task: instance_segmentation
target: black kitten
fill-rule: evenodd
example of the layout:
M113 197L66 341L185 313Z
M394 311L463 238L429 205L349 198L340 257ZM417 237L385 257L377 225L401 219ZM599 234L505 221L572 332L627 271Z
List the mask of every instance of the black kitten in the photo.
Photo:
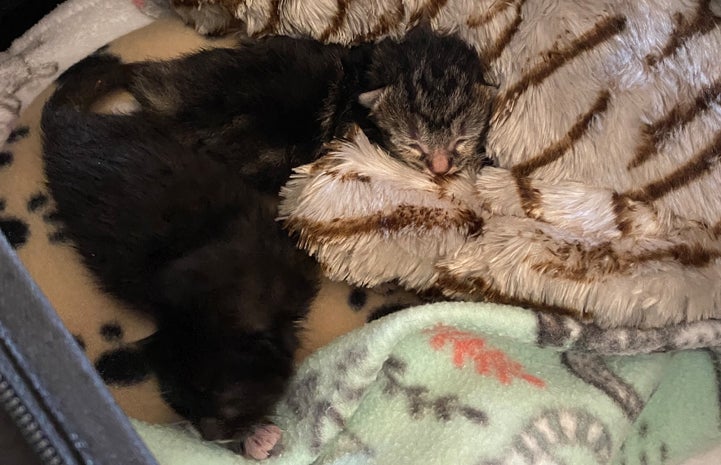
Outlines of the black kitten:
M480 163L492 91L483 81L477 53L460 40L417 29L399 43L389 40L348 49L306 40L274 37L244 42L238 48L204 51L173 61L123 64L113 55L94 54L71 68L59 80L59 87L47 103L42 118L47 179L68 235L105 290L157 318L159 331L149 342L161 378L173 380L175 405L209 437L233 437L266 415L284 390L292 370L292 354L297 345L295 327L313 297L319 271L315 262L299 251L275 221L277 194L294 167L312 161L331 138L344 135L350 123L358 123L394 155L419 169L440 175ZM93 104L113 90L128 90L138 104L135 112L125 115L92 113Z

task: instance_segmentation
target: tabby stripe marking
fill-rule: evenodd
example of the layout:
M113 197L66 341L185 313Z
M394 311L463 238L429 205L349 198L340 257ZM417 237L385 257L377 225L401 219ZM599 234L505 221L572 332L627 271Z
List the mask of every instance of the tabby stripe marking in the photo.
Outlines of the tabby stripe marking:
M528 177L519 176L515 178L518 194L520 199L521 207L527 217L535 219L535 220L545 222L545 221L542 215L541 200L541 195L540 191L532 186L531 181Z
M596 23L593 28L574 40L569 46L563 49L553 49L545 53L546 60L529 71L522 78L509 88L498 98L498 102L495 107L493 119L497 120L501 115L509 112L517 98L531 86L536 86L540 84L548 77L560 68L567 62L577 57L582 53L590 50L612 37L624 31L626 27L626 18L622 16L611 16Z
M499 37L485 54L485 60L487 64L497 60L516 34L523 19L522 17L521 10L526 0L520 0L516 7L516 14L514 20L509 24L507 28L503 30Z
M618 256L607 242L598 246L585 248L576 243L574 248L578 257L569 265L572 249L570 245L562 247L554 254L557 260L549 260L531 265L531 269L537 273L577 282L589 283L595 280L587 274L592 269L606 275L623 272L623 264ZM550 238L546 233L537 232L548 238ZM625 270L629 267L627 262Z
M628 165L628 169L636 168L658 153L658 149L662 142L668 138L673 130L684 126L694 119L697 115L709 109L712 103L718 103L721 99L721 80L717 80L711 84L702 88L692 104L680 102L661 119L650 125L645 125L642 129L642 137L643 143L639 146L633 159Z
M721 258L721 251L705 248L698 244L678 244L665 249L656 250L646 252L637 256L632 256L637 262L658 261L667 258L671 258L685 266L702 267L709 265L710 262Z
M662 179L650 183L639 189L622 194L633 200L645 202L649 202L657 200L665 195L686 185L706 174L717 164L721 155L721 132L716 134L712 142L685 164L678 168Z
M560 140L543 150L541 154L516 165L511 170L512 174L517 177L526 177L531 175L534 171L559 159L580 139L588 132L590 125L594 118L607 110L610 97L610 92L604 89L598 96L588 112L582 114L564 137Z
M405 8L403 0L399 0L396 4L393 10L387 11L379 17L377 24L367 33L358 37L354 43L369 42L376 39L381 36L387 34L393 26L401 23L405 15Z
M481 278L469 276L462 279L458 279L451 274L448 269L440 268L440 272L437 281L437 286L444 291L449 291L458 294L471 296L476 300L480 300L502 304L516 306L543 311L549 314L565 315L579 317L579 312L570 308L545 303L541 301L517 297L506 294L489 284ZM585 311L582 316L592 316L591 312Z
M281 4L281 0L272 0L270 7L270 17L265 25L257 35L261 35L260 36L276 32L280 24L281 18L280 10Z
M369 176L361 174L355 171L350 171L342 172L337 169L331 169L325 172L328 176L341 182L351 182L370 183L371 179Z
M701 0L698 5L692 20L690 21L680 13L676 13L673 17L676 25L662 51L657 55L650 54L646 56L646 61L649 66L654 66L663 60L674 55L692 36L702 36L710 32L719 24L719 20L710 9L710 0Z
M333 35L337 33L342 26L346 19L349 10L349 6L353 0L338 0L338 9L330 24L321 34L319 38L320 42L326 42Z
M484 12L476 16L470 17L467 21L467 26L470 28L478 28L492 21L499 14L504 11L509 7L515 3L511 0L498 0Z
M632 229L632 223L629 219L625 218L625 214L628 208L628 198L616 192L612 193L612 205L615 217L615 223L618 230L622 235L626 235L630 233Z
M541 197L540 191L532 186L531 181L528 177L536 170L559 159L572 148L574 144L586 134L594 117L606 111L611 94L607 91L602 91L588 112L580 116L576 122L564 137L548 147L539 155L529 159L512 167L511 174L515 177L516 185L522 208L527 217L540 221L545 221L542 216Z
M659 249L636 255L631 254L620 256L607 244L579 251L581 256L570 266L567 259L559 261L546 261L532 265L531 269L540 274L549 274L553 277L577 282L590 283L597 279L588 275L591 270L607 275L615 274L620 275L630 273L636 269L637 265L649 262L656 262L669 259L684 266L698 268L707 266L713 261L721 258L721 251L705 248L698 244L677 244L665 249Z
M435 18L443 7L447 4L448 0L428 0L424 6L415 12L412 16L410 20L410 24L414 24L421 20L430 21Z
M479 232L483 226L483 219L472 212L467 210L458 211L455 215L450 215L445 208L421 207L409 205L400 205L390 213L376 213L360 217L343 219L337 218L327 222L321 222L300 218L291 218L285 221L285 228L294 233L301 233L303 243L323 243L325 238L347 237L357 235L392 231L396 232L405 228L424 229L440 228L444 230L457 229L468 229L467 234L474 234Z

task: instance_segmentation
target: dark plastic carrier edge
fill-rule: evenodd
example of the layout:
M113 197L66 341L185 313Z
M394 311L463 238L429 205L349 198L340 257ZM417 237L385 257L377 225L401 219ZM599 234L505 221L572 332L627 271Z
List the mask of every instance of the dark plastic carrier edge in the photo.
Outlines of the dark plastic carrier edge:
M77 344L19 261L1 233L0 236L0 407L8 413L41 462L46 465L158 465L134 430Z

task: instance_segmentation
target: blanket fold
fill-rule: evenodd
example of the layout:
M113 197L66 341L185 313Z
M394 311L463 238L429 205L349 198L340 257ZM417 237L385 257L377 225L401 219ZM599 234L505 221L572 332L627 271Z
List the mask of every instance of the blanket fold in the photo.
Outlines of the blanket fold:
M278 408L275 422L285 430L280 453L266 461L270 464L368 464L372 463L535 464L675 463L719 440L719 373L721 354L714 350L673 350L707 345L709 328L703 322L666 330L618 330L611 332L567 318L490 304L440 303L402 311L352 332L314 353L301 367L286 397ZM160 434L157 428L139 424L138 429L161 461L169 465L191 464L210 453L214 464L245 463L219 448L211 450L197 447L195 439L183 433Z

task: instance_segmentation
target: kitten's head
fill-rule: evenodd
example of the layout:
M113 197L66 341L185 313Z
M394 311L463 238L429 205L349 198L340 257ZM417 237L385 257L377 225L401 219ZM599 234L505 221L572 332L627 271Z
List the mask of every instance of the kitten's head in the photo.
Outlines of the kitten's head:
M485 137L496 89L484 82L482 74L483 67L477 53L463 41L455 37L438 35L426 27L418 27L408 33L401 43L387 39L376 46L368 75L368 85L370 90L359 95L358 102L370 110L369 117L380 131L383 142L391 154L413 167L439 176L451 174L467 167L481 167L485 160Z

